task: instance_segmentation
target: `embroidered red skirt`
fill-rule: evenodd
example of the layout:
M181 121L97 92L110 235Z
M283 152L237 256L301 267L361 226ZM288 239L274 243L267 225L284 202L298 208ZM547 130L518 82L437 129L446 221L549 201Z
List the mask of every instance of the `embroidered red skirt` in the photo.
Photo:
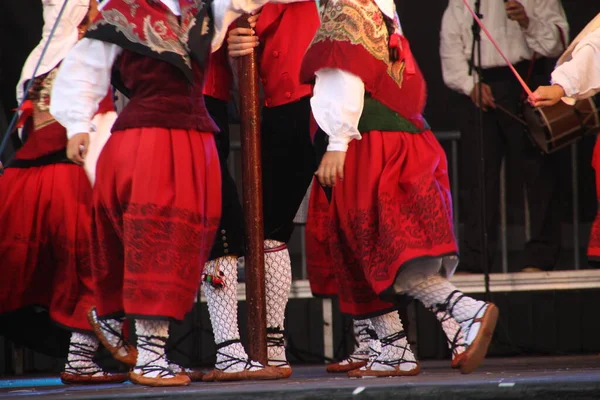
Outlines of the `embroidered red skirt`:
M92 233L91 240L93 275L97 290L97 309L100 317L124 314L133 318L167 318L181 320L192 308L201 277L201 272L215 238L221 211L221 184L219 160L213 134L190 130L155 128L138 128L113 132L98 159L93 197Z
M93 303L93 284L89 259L89 234L92 193L91 186L82 168L73 164L51 164L45 166L25 168L7 168L0 180L0 261L3 275L0 279L0 313L14 311L24 307L35 305L47 308L53 321L73 330L92 330L85 315Z
M457 254L457 246L454 235L452 217L452 207L446 157L443 149L430 130L420 134L372 131L362 136L362 141L351 141L346 155L344 180L338 182L334 189L329 214L332 223L327 224L323 207L316 214L318 224L328 232L331 264L320 262L322 278L314 272L319 268L311 268L313 281L332 280L328 275L334 275L341 312L360 318L381 314L390 310L392 304L381 301L381 295L393 295L393 284L400 269L412 261L427 257L437 257ZM315 243L328 235L317 231ZM328 291L331 286L319 288L316 284L314 289ZM313 201L311 211L319 208Z
M600 262L600 207L599 205L595 219L592 225L588 246L588 260L596 262ZM592 161L592 166L595 170L596 184L596 190L598 202L600 206L600 141L597 139L594 147Z

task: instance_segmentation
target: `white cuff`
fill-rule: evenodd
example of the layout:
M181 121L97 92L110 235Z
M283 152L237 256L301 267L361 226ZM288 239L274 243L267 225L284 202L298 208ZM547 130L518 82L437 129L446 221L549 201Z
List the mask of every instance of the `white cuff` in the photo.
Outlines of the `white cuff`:
M331 137L330 135L329 139L329 143L327 147L327 151L337 151L346 152L348 148L348 144L352 139L349 137Z
M91 123L79 122L81 123L75 123L70 125L67 129L67 138L70 139L74 136L80 133L90 133L91 126Z

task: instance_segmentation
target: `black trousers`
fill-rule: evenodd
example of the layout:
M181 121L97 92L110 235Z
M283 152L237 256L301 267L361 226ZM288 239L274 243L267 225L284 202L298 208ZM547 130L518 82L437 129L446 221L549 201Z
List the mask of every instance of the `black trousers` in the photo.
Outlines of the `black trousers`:
M264 232L265 238L288 243L294 228L294 218L307 190L316 169L315 155L310 138L310 107L309 96L296 102L276 107L263 107L261 126L261 147L262 157ZM220 159L222 178L222 216L216 239L209 259L215 259L227 255L243 255L244 219L243 212L236 186L228 169L227 162L230 146L227 106L226 102L205 96L205 101L209 112L221 130L215 137Z
M286 243L290 240L294 227L294 218L310 184L316 168L316 157L310 137L310 97L307 96L295 102L275 107L262 107L261 133L263 186L264 218L265 238Z
M218 126L221 132L215 135L216 146L218 151L221 169L222 185L222 211L220 225L218 229L215 241L210 255L209 260L213 260L226 255L234 255L239 256L243 254L244 220L243 212L236 185L228 168L228 159L230 151L230 138L228 114L228 103L225 101L205 96L205 103L210 115Z
M490 267L498 244L500 173L502 160L509 151L522 152L522 172L527 192L530 217L531 236L525 247L524 257L519 263L519 269L528 266L549 270L553 269L559 254L560 238L560 202L556 178L558 175L556 154L544 155L534 146L527 136L523 124L498 109L483 113L485 172L486 210L489 245ZM461 142L464 173L462 187L467 188L463 193L468 196L462 200L469 205L468 211L464 213L464 240L461 252L460 271L482 273L481 242L481 200L478 176L480 165L480 154L477 144L478 128L478 110L468 96L461 96L457 104ZM483 72L484 82L490 85L496 102L514 114L519 115L522 90L517 81L507 68L495 68ZM530 85L533 89L539 84L547 83L547 76L534 73ZM522 71L522 76L526 76L526 71Z

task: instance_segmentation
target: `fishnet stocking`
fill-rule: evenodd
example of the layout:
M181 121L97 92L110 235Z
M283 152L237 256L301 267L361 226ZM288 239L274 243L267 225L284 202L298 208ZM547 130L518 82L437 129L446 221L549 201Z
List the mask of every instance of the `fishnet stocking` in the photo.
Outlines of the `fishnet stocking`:
M473 332L470 332L474 319L482 316L487 308L487 304L482 301L478 301L465 295L446 279L438 275L432 275L419 282L414 282L408 290L407 293L411 296L421 301L426 308L438 310L451 316L461 327L465 334L467 346L473 341L478 329Z
M365 320L353 320L353 327L355 343L355 348L352 354L338 364L345 365L356 362L367 361L371 353L370 346L372 339L370 330L372 330L372 325L369 319Z
M104 374L103 370L92 360L99 346L99 343L96 337L90 334L73 332L71 337L68 356L64 371L71 374L78 375L83 375L100 376Z
M285 311L291 286L291 263L288 249L284 243L272 240L265 240L265 260L267 331L268 359L270 365L278 367L285 367L289 366L285 355L284 336L284 327Z
M165 352L165 348L169 335L169 322L165 321L160 321L136 319L135 324L136 332L138 339L137 345L138 353L136 365L134 369L134 373L152 378L171 378L175 376L174 372L170 370Z
M237 288L238 279L237 258L233 256L225 256L209 262L205 265L206 272L220 277L222 281L222 286L218 288L208 282L203 282L203 287L206 298L216 344L230 343L218 349L217 354L216 368L229 373L240 372L246 368L253 371L263 367L257 363L250 364L249 358L242 345L239 341Z
M388 371L394 370L397 365L401 371L409 371L414 369L417 363L413 353L407 341L403 326L396 310L387 314L377 317L371 318L371 322L376 333L381 343L381 352L368 366L371 370Z
M436 311L436 309L431 309L442 326L442 328L446 336L448 346L452 353L452 358L462 353L466 350L466 344L464 331L460 325L445 311Z

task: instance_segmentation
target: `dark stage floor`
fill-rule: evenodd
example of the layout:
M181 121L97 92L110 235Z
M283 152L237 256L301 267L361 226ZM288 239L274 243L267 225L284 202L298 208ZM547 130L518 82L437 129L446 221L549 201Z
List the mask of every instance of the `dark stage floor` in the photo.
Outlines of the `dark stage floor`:
M296 367L292 378L284 381L217 383L194 383L189 387L167 388L151 388L136 386L131 384L86 386L63 386L56 377L34 377L0 380L0 399L16 398L21 399L38 397L46 399L127 399L142 398L165 399L171 398L188 399L233 399L237 400L252 399L385 399L389 398L408 399L563 399L600 399L600 359L594 356L569 356L565 357L549 357L490 359L475 373L464 376L449 368L449 362L431 361L422 363L422 373L415 377L392 378L352 379L337 375L327 374L323 366L304 366Z

